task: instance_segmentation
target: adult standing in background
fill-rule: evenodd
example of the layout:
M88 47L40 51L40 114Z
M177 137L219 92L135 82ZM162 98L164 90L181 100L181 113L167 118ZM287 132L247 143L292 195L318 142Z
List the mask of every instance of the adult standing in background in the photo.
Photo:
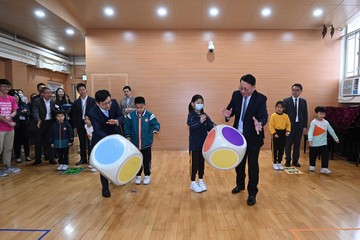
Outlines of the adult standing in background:
M42 97L41 96L41 90L44 86L45 87L47 86L43 83L39 83L38 85L37 83L37 87L38 95L35 96L34 99Z
M285 166L289 168L292 160L292 165L297 167L301 167L301 164L299 163L300 149L301 140L302 136L306 133L308 124L308 116L307 103L305 99L299 97L302 92L303 88L301 84L296 83L291 86L292 96L284 99L285 105L285 113L289 116L291 123L291 131L290 135L286 139L285 149L286 161ZM292 154L290 153L292 149Z
M233 127L239 130L245 138L247 142L247 148L246 153L241 162L236 168L236 186L232 191L233 194L239 193L240 191L245 189L245 165L247 159L248 165L248 173L249 179L247 187L248 195L247 203L250 207L256 203L256 196L258 192L259 172L259 168L258 159L261 146L264 144L264 134L263 127L267 123L268 115L266 105L267 97L256 91L256 80L254 76L250 74L248 74L241 77L239 90L233 92L230 102L226 108L222 109L222 113L225 118L226 122L228 122L232 116L235 116Z
M32 113L33 119L36 123L37 130L35 134L35 161L32 165L39 165L41 162L42 151L44 146L44 151L46 159L48 159L50 164L57 164L54 160L54 154L51 148L50 143L50 130L53 123L53 113L55 109L55 103L51 99L51 91L48 87L43 87L40 91L41 97L33 100L32 105Z
M123 88L124 96L125 96L124 98L120 100L120 108L124 116L124 120L125 118L126 120L126 115L132 111L135 110L135 105L134 101L135 97L133 96L132 95L130 86L124 86ZM124 128L125 120L121 124L122 131L124 131Z
M86 164L88 157L87 149L90 149L89 142L87 138L85 127L85 115L87 115L91 108L96 105L94 98L88 96L86 86L84 83L79 83L76 87L78 92L80 96L74 103L72 107L72 122L74 130L74 134L77 134L79 139L80 145L80 161L75 164L77 165Z

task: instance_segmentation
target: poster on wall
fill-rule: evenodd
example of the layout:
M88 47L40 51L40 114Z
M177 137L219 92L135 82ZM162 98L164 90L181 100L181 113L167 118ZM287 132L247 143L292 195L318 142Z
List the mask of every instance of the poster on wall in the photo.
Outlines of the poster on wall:
M52 82L50 82L49 80L48 85L47 87L53 92L54 92L59 88L63 88L63 84L62 83Z

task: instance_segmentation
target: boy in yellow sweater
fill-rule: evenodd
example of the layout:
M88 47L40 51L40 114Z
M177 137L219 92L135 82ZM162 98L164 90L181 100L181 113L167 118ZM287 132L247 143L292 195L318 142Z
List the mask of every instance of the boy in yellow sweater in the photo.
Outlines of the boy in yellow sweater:
M275 170L285 170L281 163L283 157L286 138L290 134L291 128L291 123L288 115L285 112L284 114L285 104L283 101L278 101L275 106L275 112L270 116L269 127L270 132L272 136L272 150L274 159L273 168Z

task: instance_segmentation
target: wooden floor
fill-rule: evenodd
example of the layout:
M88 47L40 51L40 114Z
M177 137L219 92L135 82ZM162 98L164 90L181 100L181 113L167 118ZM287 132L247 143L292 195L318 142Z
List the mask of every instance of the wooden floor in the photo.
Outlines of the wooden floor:
M56 166L45 163L35 168L29 163L21 163L22 173L0 178L0 239L83 239L155 239L197 239L229 239L314 240L349 240L360 239L360 168L341 160L331 160L330 167L333 171L332 176L320 175L318 167L316 173L308 173L308 155L303 153L301 161L303 174L289 175L282 171L273 171L270 151L260 151L260 182L256 205L251 207L246 205L247 193L231 194L235 179L234 171L219 171L207 165L204 178L209 190L204 193L194 193L189 190L190 182L188 172L189 168L187 152L171 151L154 151L152 165L152 183L147 186L130 183L124 186L110 186L112 197L108 199L102 197L98 173L93 173L88 170L72 176L57 174ZM71 164L75 163L79 158L73 146L71 157Z

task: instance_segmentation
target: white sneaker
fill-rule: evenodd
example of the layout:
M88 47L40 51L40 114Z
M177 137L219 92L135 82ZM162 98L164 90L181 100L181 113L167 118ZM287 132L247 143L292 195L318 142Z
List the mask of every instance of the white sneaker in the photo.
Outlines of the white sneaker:
M274 171L275 170L279 170L279 167L277 163L274 163L273 166Z
M69 165L65 164L63 164L62 167L62 169L60 170L65 171L69 169Z
M192 181L190 185L190 189L194 191L194 192L201 193L203 191L201 187L200 188L199 184L194 181Z
M142 180L141 176L137 176L135 182L135 184L139 185L140 183L141 185L141 180Z
M321 168L320 173L325 174L330 174L333 172L327 168Z
M91 168L91 172L97 172L97 169L95 168Z
M5 171L1 170L0 171L0 177L4 177L8 175Z
M5 166L5 172L8 173L17 173L21 172L21 169L16 167L7 166L6 168Z
M204 179L199 179L198 185L199 185L202 190L203 191L207 191L207 189L206 185L203 180Z
M26 161L31 161L32 160L30 156L27 156L26 159Z
M63 165L64 164L59 164L59 165L57 169L58 171L62 171Z
M310 172L315 172L315 166L310 166L309 169Z
M151 177L149 176L145 176L144 179L143 184L146 185L150 184L151 180Z
M278 165L278 169L280 170L284 170L284 168L281 164L281 163L276 164Z
M21 161L22 163L21 158L16 158L16 162L19 163L21 163Z

